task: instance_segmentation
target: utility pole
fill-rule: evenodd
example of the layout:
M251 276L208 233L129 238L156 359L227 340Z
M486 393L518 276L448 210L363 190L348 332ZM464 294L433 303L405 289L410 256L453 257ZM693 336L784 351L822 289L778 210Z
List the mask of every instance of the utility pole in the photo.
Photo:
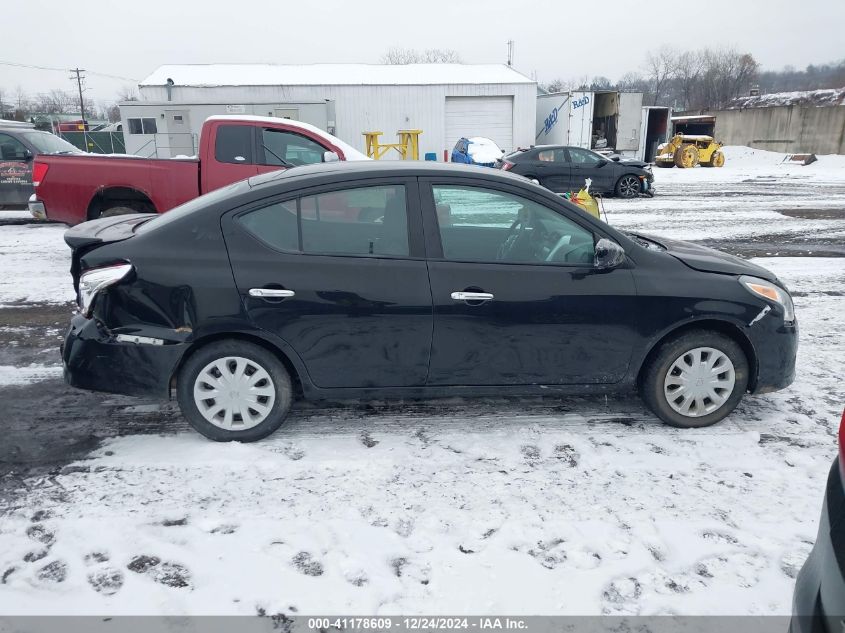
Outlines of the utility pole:
M84 147L84 151L88 152L90 148L87 136L87 126L85 116L83 93L82 82L83 84L84 76L80 74L86 71L77 67L77 68L70 70L75 73L75 78L77 82L79 98L80 112L82 123L82 127ZM75 79L72 75L69 79Z
M85 120L85 116L83 94L82 83L85 77L80 74L86 71L84 69L76 68L71 70L71 72L74 72L78 87L79 101L81 118L84 124ZM72 75L69 79L75 79Z

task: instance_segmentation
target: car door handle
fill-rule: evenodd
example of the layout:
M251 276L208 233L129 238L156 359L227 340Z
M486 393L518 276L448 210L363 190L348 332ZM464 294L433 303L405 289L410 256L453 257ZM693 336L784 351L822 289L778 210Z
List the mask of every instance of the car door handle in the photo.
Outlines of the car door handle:
M294 290L266 288L253 288L249 290L249 295L253 297L266 298L288 298L296 296Z
M495 296L491 293L481 292L475 292L457 291L451 293L451 298L456 301L484 301L493 300Z

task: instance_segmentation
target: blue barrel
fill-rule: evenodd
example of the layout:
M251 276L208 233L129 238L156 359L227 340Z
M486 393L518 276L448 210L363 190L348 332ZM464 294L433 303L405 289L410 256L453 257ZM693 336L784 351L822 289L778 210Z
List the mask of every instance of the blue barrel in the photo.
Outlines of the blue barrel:
M430 152L425 154L425 161L436 161L437 157L436 152Z

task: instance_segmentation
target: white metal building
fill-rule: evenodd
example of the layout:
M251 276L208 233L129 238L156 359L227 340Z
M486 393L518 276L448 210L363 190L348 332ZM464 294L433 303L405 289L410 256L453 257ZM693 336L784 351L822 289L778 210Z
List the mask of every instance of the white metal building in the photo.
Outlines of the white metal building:
M190 154L204 119L211 114L238 113L277 116L305 121L329 131L364 152L364 131L382 131L381 143L397 142L397 129L421 129L420 154L435 152L441 161L445 150L450 150L461 136L482 136L494 139L505 151L534 143L536 110L536 82L505 65L425 64L403 65L333 64L295 65L215 64L211 65L163 65L138 85L141 101L120 103L121 115L129 153L168 155Z

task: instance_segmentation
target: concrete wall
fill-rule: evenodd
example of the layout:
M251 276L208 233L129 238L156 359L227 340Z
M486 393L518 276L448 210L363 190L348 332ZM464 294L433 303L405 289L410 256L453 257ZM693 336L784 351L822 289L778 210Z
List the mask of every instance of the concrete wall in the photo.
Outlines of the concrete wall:
M793 105L772 107L752 108L741 110L728 110L713 112L716 117L715 135L717 140L727 145L743 145L755 148L788 153L845 154L845 106L811 107Z
M397 142L396 131L400 129L421 129L420 155L434 151L442 160L443 149L451 150L445 139L445 97L480 96L513 96L513 147L528 146L534 142L536 107L536 84L532 83L513 84L367 85L287 86L225 86L203 87L176 86L172 88L172 103L250 104L255 103L293 103L306 101L327 100L335 101L336 135L359 150L365 151L363 131L383 131L382 142ZM160 102L168 100L165 86L140 86L139 91L142 100Z

